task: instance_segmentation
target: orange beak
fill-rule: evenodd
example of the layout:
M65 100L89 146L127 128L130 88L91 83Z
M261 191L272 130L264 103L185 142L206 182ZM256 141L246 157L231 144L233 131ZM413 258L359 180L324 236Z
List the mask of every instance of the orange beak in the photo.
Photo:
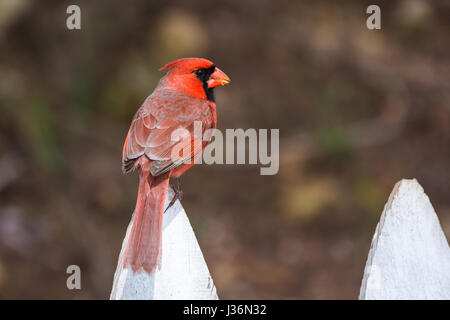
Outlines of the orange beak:
M230 78L227 75L218 68L216 67L214 72L211 75L208 81L207 80L208 86L208 88L212 88L225 85L231 82Z

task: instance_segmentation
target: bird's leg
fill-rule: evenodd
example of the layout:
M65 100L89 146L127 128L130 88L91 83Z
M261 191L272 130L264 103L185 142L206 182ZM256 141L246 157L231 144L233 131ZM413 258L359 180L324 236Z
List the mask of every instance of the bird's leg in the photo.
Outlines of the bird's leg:
M167 207L164 212L165 212L178 200L182 201L181 200L183 196L183 192L181 190L181 183L180 178L173 178L176 179L176 183L173 183L173 179L170 183L171 188L174 190L174 196Z

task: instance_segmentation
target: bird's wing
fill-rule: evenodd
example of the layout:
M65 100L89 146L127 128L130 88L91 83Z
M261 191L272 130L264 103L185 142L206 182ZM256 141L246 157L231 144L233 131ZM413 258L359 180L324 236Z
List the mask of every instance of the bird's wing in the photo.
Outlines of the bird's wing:
M191 160L202 151L203 145L202 138L204 131L214 126L212 112L208 104L205 100L186 95L181 92L164 90L155 92L146 100L133 119L123 148L123 168L125 172L132 170L136 159L145 154L152 162L150 169L153 176L157 176Z

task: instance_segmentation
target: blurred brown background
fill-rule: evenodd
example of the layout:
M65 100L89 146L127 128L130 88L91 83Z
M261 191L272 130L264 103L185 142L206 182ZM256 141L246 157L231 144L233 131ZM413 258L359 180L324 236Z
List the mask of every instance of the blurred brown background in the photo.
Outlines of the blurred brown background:
M366 29L366 7L373 2L357 1L232 1L98 1L55 1L0 0L0 298L108 299L121 242L134 207L138 176L121 174L121 149L131 118L164 73L156 71L164 64L179 57L196 56L210 58L233 79L231 85L216 90L219 128L280 128L281 167L277 176L259 176L259 166L226 165L198 166L182 177L183 204L191 220L221 298L326 299L357 298L372 235L389 193L398 179L416 177L430 197L446 233L450 236L450 104L450 3L446 1L376 1L381 8L382 31ZM82 269L82 290L67 290L65 268L74 263ZM78 4L82 12L82 31L66 30L67 5Z

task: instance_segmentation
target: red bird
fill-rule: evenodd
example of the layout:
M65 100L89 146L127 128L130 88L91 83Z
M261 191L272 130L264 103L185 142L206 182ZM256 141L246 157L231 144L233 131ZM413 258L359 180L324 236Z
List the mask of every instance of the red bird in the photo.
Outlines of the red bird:
M161 249L163 210L170 177L179 177L194 164L194 160L200 156L209 141L198 141L199 137L194 134L194 122L200 121L202 125L202 136L206 129L216 128L216 107L213 90L215 87L224 85L230 82L229 77L218 68L209 60L198 58L184 58L172 62L164 66L160 70L168 69L167 74L162 78L154 91L145 101L134 117L129 130L123 147L122 168L125 174L137 168L139 173L139 186L132 227L125 253L124 267L131 266L133 272L145 271L150 275L161 262ZM190 137L177 140L172 137L175 131L180 128L188 130ZM171 156L173 150L183 150L182 144L189 144L191 152L175 157Z

